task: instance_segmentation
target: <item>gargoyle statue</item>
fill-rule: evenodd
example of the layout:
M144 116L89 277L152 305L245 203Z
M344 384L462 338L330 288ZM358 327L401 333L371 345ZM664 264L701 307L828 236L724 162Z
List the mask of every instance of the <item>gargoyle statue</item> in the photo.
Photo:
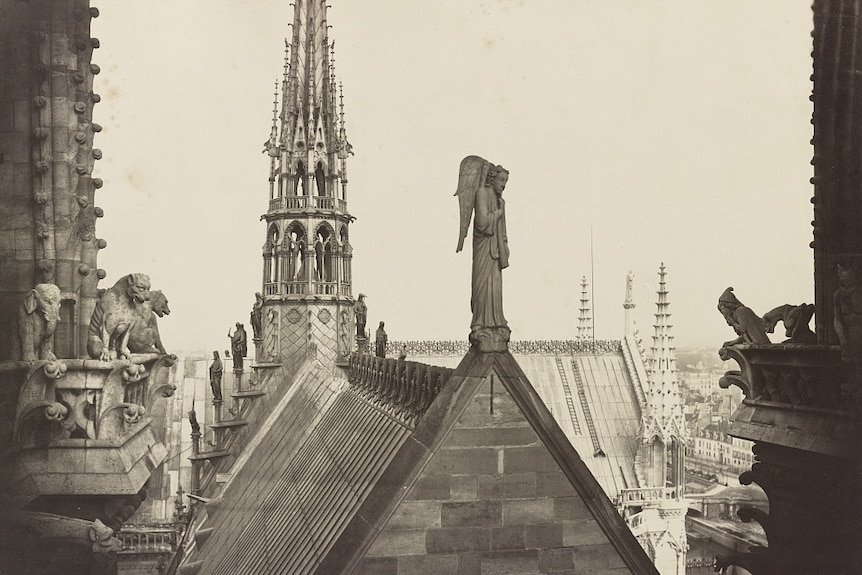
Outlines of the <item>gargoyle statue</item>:
M160 290L151 290L149 299L137 307L138 318L131 331L128 342L128 347L132 353L150 353L157 352L163 355L167 354L161 340L158 328L157 319L170 314L168 300Z
M779 321L783 321L785 328L785 334L789 339L782 343L816 344L817 339L815 333L809 328L809 323L815 311L814 304L802 304L795 306L787 304L776 307L765 314L762 318L765 324L766 333L774 333L775 327Z
M732 287L728 287L719 298L718 309L725 319L738 335L736 339L724 342L723 347L744 343L771 343L765 331L764 321L749 308L743 305L734 295Z
M104 292L96 305L90 321L87 351L91 358L103 361L111 361L118 358L129 358L131 354L128 345L130 335L140 315L140 306L150 298L150 279L146 274L134 273L121 277L114 286Z
M114 537L114 530L104 524L101 520L97 518L89 529L89 537L92 544L92 552L106 555L111 555L123 549L123 544L118 538Z
M53 284L39 284L27 293L18 310L18 333L21 349L21 359L31 363L41 360L53 361L57 359L54 353L54 335L59 316L61 293L59 288Z

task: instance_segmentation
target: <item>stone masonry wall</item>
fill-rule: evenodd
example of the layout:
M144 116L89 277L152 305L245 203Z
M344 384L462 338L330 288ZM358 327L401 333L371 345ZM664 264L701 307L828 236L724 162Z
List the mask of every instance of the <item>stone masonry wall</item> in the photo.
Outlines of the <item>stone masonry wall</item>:
M93 120L93 107L101 99L93 90L93 79L100 70L92 61L93 50L99 47L99 40L90 37L90 20L98 15L98 10L89 6L89 0L0 0L0 325L14 325L14 314L25 292L38 283L53 283L60 287L63 300L61 311L62 322L55 336L56 352L62 357L76 357L84 353L87 327L96 300L97 284L106 273L96 268L96 253L107 244L95 236L95 219L102 215L102 210L94 206L95 192L103 183L92 175L95 163L103 153L93 146L94 134L102 129ZM17 346L11 329L0 333L0 356L13 358Z
M354 572L364 575L409 575L425 573L450 573L459 575L536 574L594 574L629 573L624 562L565 475L499 380L492 384L489 376L368 551Z

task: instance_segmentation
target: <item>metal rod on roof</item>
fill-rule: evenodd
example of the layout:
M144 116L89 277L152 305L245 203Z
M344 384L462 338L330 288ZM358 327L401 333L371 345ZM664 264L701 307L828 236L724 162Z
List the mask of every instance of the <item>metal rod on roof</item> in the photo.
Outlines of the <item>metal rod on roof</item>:
M593 304L592 316L591 320L592 324L591 333L591 340L595 342L595 329L596 303L594 292L595 285L594 272L593 228L591 223L590 232L590 248L591 270L591 297Z

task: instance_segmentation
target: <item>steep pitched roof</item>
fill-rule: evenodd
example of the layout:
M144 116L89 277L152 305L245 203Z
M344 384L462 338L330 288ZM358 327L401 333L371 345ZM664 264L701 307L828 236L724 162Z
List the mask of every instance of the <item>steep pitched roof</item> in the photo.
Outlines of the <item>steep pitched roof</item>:
M512 355L528 377L531 384L610 499L615 498L622 489L640 487L635 468L635 457L637 453L643 391L634 363L641 360L638 351L626 357L626 351L631 342L605 342L601 345L592 345L588 342L518 342ZM408 357L431 364L453 367L460 361L460 357L428 345L414 345Z
M450 394L434 414L439 422L421 422L414 435L429 452L423 467L406 485L410 489L392 511L369 523L373 532L365 539L366 550L355 555L358 562L353 574L370 575L455 572L473 575L481 573L609 572L658 573L511 354L478 354L469 352L443 389Z
M325 573L378 572L381 559L393 564L384 540L400 521L424 521L422 514L413 515L418 496L435 486L432 477L463 480L475 464L476 498L472 503L501 511L487 527L488 547L467 561L498 561L576 561L576 550L583 547L582 560L635 573L657 573L651 563L511 355L468 353L414 428L385 405L343 381L326 385L333 398L325 400L321 382L310 384L307 370L294 385L299 391L291 401L307 402L311 390L320 390L321 400L309 402L317 410L316 423L299 444L279 449L280 442L292 444L291 435L300 431L288 420L264 430L260 445L236 478L206 526L215 530L201 548L201 573ZM427 546L433 539L414 531L411 545L397 553L410 559L395 559L396 573L413 573L428 561L458 561L467 556ZM479 499L479 476L489 490L526 477L529 491L513 498ZM439 501L430 507L446 511L446 527L470 526L470 510L458 509L460 501ZM507 534L533 548L490 548L492 530L500 537ZM541 526L562 534L564 523L570 534L566 541L540 537ZM477 410L491 400L498 412L486 422ZM519 435L524 445L486 445L487 441L511 441ZM539 475L532 476L532 465L542 465L543 491L539 491ZM291 411L308 424L310 409ZM589 530L588 538L571 535L577 526ZM529 519L536 508L544 519L537 523ZM469 417L479 418L480 425L466 425ZM487 395L492 379L497 391Z

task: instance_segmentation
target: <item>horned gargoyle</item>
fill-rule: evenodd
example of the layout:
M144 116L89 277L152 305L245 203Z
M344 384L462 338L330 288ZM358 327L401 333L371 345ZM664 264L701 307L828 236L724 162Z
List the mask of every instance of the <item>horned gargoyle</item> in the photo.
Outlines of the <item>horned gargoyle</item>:
M814 304L803 304L796 306L786 304L777 307L764 314L763 319L767 333L774 333L775 327L779 321L783 321L785 328L785 334L789 339L782 343L816 344L817 340L815 333L809 328L809 323L815 311Z
M160 290L151 290L150 298L138 307L138 318L132 329L129 337L128 346L132 353L152 353L157 352L163 355L167 354L161 340L158 328L157 319L170 314L168 300Z
M130 336L141 314L140 308L150 297L150 279L146 274L134 273L121 277L113 287L105 291L97 302L90 323L87 350L91 358L103 361L111 361L118 358L130 358L131 352L128 346Z
M728 325L732 327L738 336L736 339L724 342L723 347L744 343L771 343L765 331L764 321L749 308L743 305L736 297L732 287L728 287L719 298L718 309L724 317Z
M59 316L61 293L59 288L53 284L39 284L27 293L19 308L18 315L18 333L21 349L21 359L31 363L41 360L53 361L57 359L54 353L54 335Z

